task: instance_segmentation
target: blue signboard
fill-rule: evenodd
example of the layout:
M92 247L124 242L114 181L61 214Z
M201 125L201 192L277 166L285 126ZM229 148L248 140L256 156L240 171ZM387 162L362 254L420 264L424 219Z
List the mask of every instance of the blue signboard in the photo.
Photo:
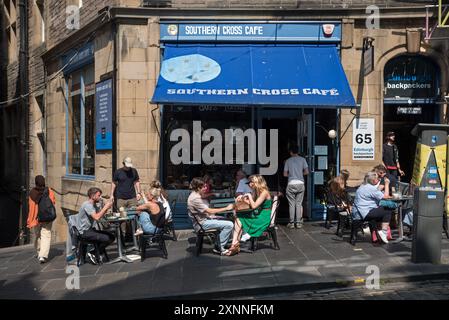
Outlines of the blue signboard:
M245 105L283 105L321 107L357 107L345 74L335 45L320 45L254 44L250 45L224 44L197 45L191 44L167 44L164 53L164 58L152 102L168 104Z
M339 42L341 39L341 23L304 22L302 23L219 23L214 24L206 23L196 23L188 24L184 23L160 24L160 33L161 41L194 41L227 42L225 41L264 42Z
M71 50L66 54L62 56L62 62L63 66L67 66L64 69L64 74L68 74L86 65L90 64L94 62L94 46L93 42L89 42L84 46L76 50L75 49Z
M109 79L102 82L96 84L95 98L96 102L96 150L112 150L112 115L113 117L112 108L113 99L112 90L112 79Z

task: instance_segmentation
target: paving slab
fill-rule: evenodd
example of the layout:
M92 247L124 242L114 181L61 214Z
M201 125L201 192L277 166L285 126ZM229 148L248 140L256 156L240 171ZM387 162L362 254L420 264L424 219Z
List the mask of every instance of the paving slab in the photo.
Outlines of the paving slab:
M258 251L251 253L242 253L231 257L220 256L212 252L212 245L206 242L200 257L195 255L195 237L191 230L178 231L178 241L167 240L168 259L161 258L160 251L155 249L148 249L146 260L142 262L107 264L98 266L87 263L78 268L72 263L68 265L65 261L65 243L52 245L49 263L39 265L32 246L15 247L0 249L0 299L133 299L178 297L191 298L206 297L218 298L222 295L228 297L235 297L249 291L271 292L277 289L292 288L306 289L321 286L328 288L337 287L343 283L354 284L367 278L371 273L367 272L367 266L378 266L381 278L385 283L399 279L414 281L414 279L449 277L449 240L442 238L442 261L441 265L423 264L415 264L410 261L411 253L411 242L404 242L399 244L373 245L367 237L360 239L355 246L349 245L347 236L341 238L334 235L335 227L328 230L316 223L306 223L301 230L291 230L279 225L277 231L281 250L273 250L271 240L266 239L258 242ZM72 275L73 270L78 270L80 277L80 289L70 290L66 288L67 277ZM108 253L112 260L116 255L116 248L112 245ZM327 293L315 294L318 299L326 299ZM349 293L343 298L356 299L357 295ZM405 299L408 297L390 294L395 299ZM420 298L425 299L430 298L424 294ZM449 288L440 291L444 294ZM373 296L369 298L376 299L380 297Z

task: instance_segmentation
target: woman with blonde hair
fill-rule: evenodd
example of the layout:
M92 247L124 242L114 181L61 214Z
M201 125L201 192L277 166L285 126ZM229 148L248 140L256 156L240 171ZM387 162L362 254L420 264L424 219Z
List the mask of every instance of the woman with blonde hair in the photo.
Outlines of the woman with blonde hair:
M165 218L167 221L172 219L172 210L168 201L168 194L164 188L162 186L161 182L157 180L153 180L150 184L150 188L155 188L160 190L160 195L157 200L163 205L165 212Z
M161 192L159 188L150 188L146 195L148 202L137 207L136 210L139 217L139 222L141 226L142 230L144 234L154 234L158 229L163 228L165 221L165 211L162 203L157 200L161 196Z
M252 237L260 237L262 234L270 224L272 201L270 193L265 180L262 176L257 174L249 177L248 180L249 187L253 190L253 194L249 193L236 197L236 201L243 201L247 203L253 211L250 213L237 213L234 225L233 241L231 246L227 255L234 255L240 252L240 241L243 229L247 233Z

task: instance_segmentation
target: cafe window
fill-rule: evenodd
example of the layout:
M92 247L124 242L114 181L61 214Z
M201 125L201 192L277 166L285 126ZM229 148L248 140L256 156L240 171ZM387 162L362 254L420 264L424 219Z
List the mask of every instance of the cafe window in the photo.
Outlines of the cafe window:
M163 143L163 182L166 188L170 190L179 189L188 189L190 181L195 177L203 177L207 174L212 180L212 189L219 190L232 191L235 186L234 179L236 171L241 168L245 168L248 164L242 164L236 157L236 145L244 143L244 163L248 163L248 139L242 139L234 135L229 137L227 141L233 145L233 156L232 161L226 161L225 154L226 138L225 129L241 129L243 132L252 127L252 118L251 107L217 106L165 106L163 114L163 125L164 131L162 139ZM199 155L194 156L195 150L193 139L193 128L194 122L200 122L201 130L201 135L204 136L204 132L209 129L218 129L222 138L221 159L221 163L205 164L203 156L200 157L200 161L196 161ZM170 137L175 129L184 129L189 133L190 141L190 153L189 155L190 163L183 162L178 164L174 164L171 155L172 150L181 140L170 141ZM201 154L210 143L216 141L212 139L208 141L201 141ZM215 152L211 152L211 156L215 156Z
M68 95L68 110L67 165L67 173L71 175L94 176L95 172L95 152L94 148L95 120L95 93L94 70L93 64L76 71L69 75L67 79Z

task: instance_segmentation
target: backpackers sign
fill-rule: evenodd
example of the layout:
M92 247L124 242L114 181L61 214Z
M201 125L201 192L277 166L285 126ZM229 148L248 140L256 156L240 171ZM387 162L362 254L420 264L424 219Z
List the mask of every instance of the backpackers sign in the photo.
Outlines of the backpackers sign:
M384 98L393 98L397 99L401 98L408 99L418 99L433 98L438 95L437 74L436 68L433 63L426 59L421 57L416 57L402 56L389 61L385 67Z

